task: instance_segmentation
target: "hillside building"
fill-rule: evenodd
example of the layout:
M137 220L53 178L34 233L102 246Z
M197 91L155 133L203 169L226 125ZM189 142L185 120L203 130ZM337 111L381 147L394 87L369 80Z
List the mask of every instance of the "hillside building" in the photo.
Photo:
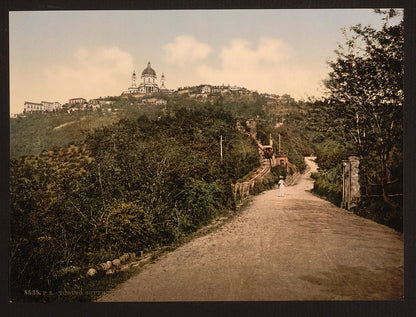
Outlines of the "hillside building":
M137 83L137 76L135 71L133 71L132 78L132 83L128 90L123 92L122 95L135 94L150 94L160 92L170 92L165 86L165 76L162 72L161 81L161 86L159 87L157 80L157 76L155 70L151 67L151 63L148 61L147 67L142 71L141 78L139 83Z
M201 92L202 94L206 94L207 95L211 93L211 87L207 85L203 87L202 86Z
M83 104L87 102L88 101L84 98L77 97L79 98L75 98L69 99L69 105Z
M42 103L37 103L25 101L24 105L24 109L23 111L24 113L29 112L36 112L43 111L43 107Z
M150 94L151 93L159 92L159 88L157 82L156 83L157 78L155 70L152 68L150 62L148 62L148 64L146 68L142 71L141 79L142 79L141 83L139 85L138 89L140 93Z
M31 102L26 101L24 104L24 108L23 113L38 112L50 111L54 111L58 110L62 108L62 106L59 102L55 102L41 101L41 103L37 103Z
M41 101L42 106L43 104L44 111L52 111L61 109L62 105L58 102L55 102Z
M144 99L142 100L142 104L146 104L147 102L147 104L162 105L167 105L167 101L163 99L153 98L147 98L149 99Z
M214 86L206 85L201 88L201 94L206 95L237 95L248 94L249 92L246 88L237 86L232 86L228 85L228 86L223 85L219 86Z
M163 72L161 78L161 83L160 92L168 93L169 91L165 86L165 76Z
M136 84L137 76L135 72L136 71L133 71L132 78L132 85L129 87L127 92L125 93L137 93L138 91L137 82Z

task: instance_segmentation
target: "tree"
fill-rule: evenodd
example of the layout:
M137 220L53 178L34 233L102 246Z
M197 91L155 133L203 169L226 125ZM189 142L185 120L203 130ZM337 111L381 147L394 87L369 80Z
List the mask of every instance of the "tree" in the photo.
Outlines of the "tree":
M387 11L375 10L379 14L384 14L384 22L380 30L367 26L357 25L350 27L351 35L346 35L346 48L340 47L341 51L336 51L337 55L336 60L329 63L332 69L325 84L329 92L329 100L331 104L336 105L347 133L355 143L356 149L363 162L361 180L365 182L370 181L370 167L377 156L378 165L372 168L377 170L377 181L381 183L383 200L394 208L399 206L388 195L388 184L391 179L392 158L393 152L402 152L402 121L403 91L403 54L404 31L403 18L398 24L390 25L389 19L396 16L400 16L402 12L392 9Z

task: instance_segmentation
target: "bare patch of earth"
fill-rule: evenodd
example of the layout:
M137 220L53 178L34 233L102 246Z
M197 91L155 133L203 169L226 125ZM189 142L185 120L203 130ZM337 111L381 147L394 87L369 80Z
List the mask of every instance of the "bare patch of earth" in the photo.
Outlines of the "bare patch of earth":
M78 121L69 121L71 122L67 122L53 128L53 130L58 130L66 126L76 123ZM83 117L81 117L80 120L83 121L87 119L85 116Z
M255 197L243 212L215 231L196 239L161 257L156 261L145 266L141 272L100 298L99 302L134 301L249 301L324 300L401 300L403 296L403 238L401 234L387 227L357 216L309 193L313 183L309 174L317 169L311 157L306 159L309 169L295 184L285 189L285 197L278 197L278 189L267 191Z
M64 127L72 124L76 122L77 121L69 121L71 122L67 122L53 128L53 130L58 130Z

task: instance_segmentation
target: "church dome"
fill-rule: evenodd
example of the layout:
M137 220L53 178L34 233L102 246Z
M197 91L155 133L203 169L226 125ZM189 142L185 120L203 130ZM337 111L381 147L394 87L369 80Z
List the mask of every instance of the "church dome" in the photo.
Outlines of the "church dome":
M142 73L142 76L147 76L145 75L150 76L148 75L152 76L156 76L156 72L151 67L150 62L148 62L147 68L144 69Z

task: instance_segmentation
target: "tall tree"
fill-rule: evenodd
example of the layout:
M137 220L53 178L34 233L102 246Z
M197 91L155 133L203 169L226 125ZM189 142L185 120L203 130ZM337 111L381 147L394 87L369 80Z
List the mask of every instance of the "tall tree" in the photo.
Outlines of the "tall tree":
M362 172L362 181L366 181L370 174L369 168L376 155L378 163L375 168L378 175L378 180L381 184L384 201L394 207L399 207L388 195L388 186L391 176L390 171L393 151L402 152L402 121L403 91L403 52L404 32L403 19L397 24L388 23L391 18L403 15L400 11L392 9L385 11L375 9L376 13L384 15L382 28L378 29L368 26L357 25L350 27L350 33L346 34L346 47L340 46L336 60L329 63L332 69L325 84L329 92L329 101L336 106L348 134L355 143L357 152L363 160L363 166L368 168Z

